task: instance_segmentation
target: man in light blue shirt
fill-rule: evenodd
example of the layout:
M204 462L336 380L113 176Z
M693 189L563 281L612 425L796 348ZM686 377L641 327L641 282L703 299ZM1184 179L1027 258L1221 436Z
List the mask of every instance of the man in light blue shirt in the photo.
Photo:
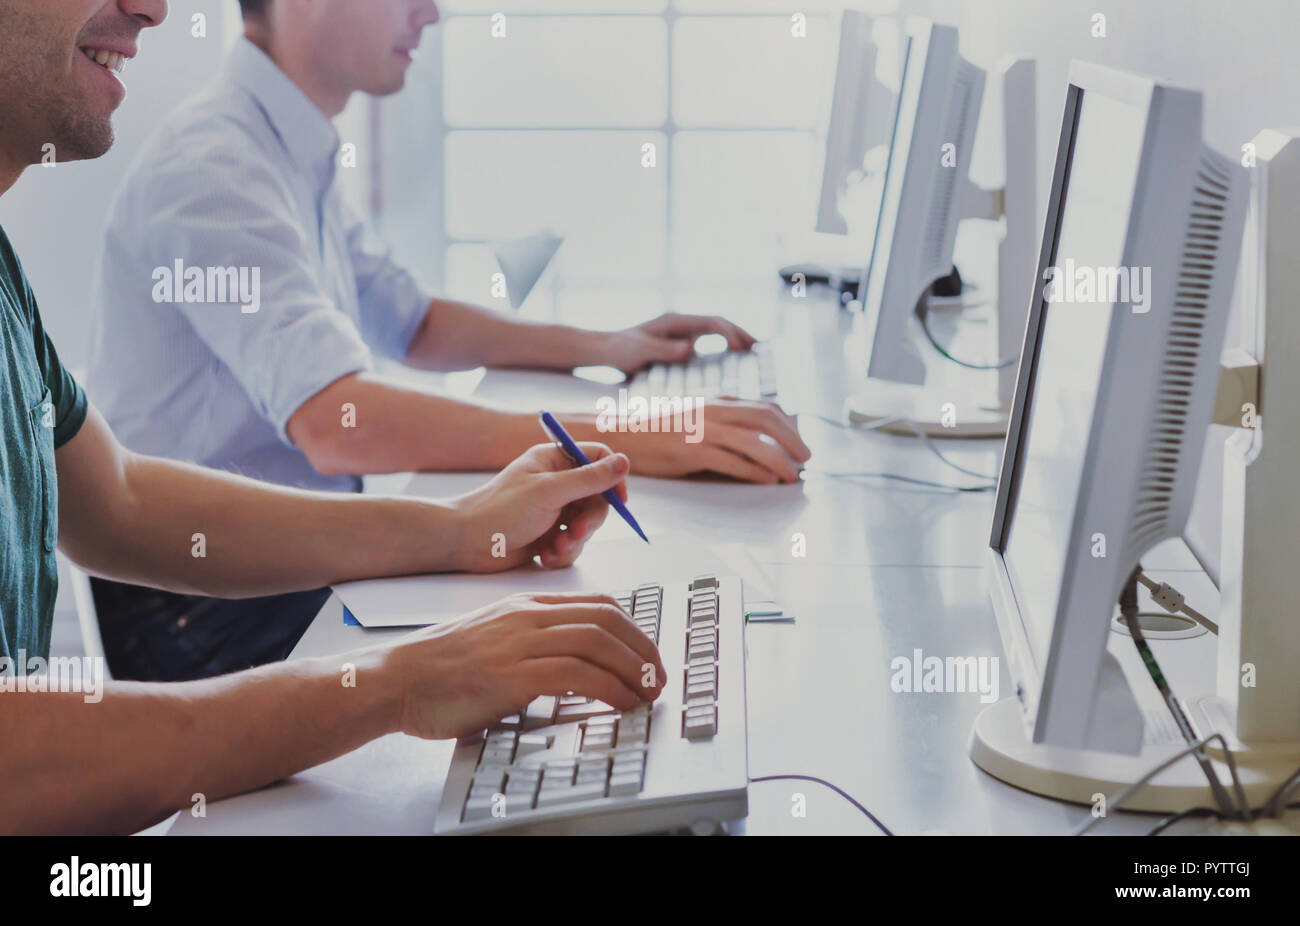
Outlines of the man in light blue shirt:
M433 297L399 266L344 203L335 179L339 140L331 122L355 91L385 94L400 90L422 30L438 20L430 0L327 1L297 12L282 0L241 0L247 30L212 87L168 117L144 147L112 205L97 284L88 383L119 438L132 450L186 460L292 486L357 491L361 474L434 469L499 469L539 440L534 411L516 413L456 400L372 372L375 352L417 368L443 370L491 366L572 367L604 363L631 372L653 362L686 359L701 333L722 333L732 349L747 349L754 339L724 319L669 315L623 331L599 332L523 322L484 309ZM319 608L324 590L236 604L96 581L95 588L110 665L120 677L172 679L214 674L283 657ZM610 432L595 413L560 417L576 440L601 440L632 457L638 473L671 476L707 470L766 483L794 482L809 453L792 419L771 404L718 400L707 403L689 441L682 427Z

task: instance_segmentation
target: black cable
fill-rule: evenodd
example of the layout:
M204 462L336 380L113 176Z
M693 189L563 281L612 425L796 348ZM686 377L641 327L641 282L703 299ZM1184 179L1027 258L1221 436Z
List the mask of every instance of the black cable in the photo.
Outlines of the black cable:
M1196 807L1170 815L1164 819L1145 835L1152 836L1161 834L1177 823L1192 817L1213 817L1219 820L1225 819L1223 814L1211 808L1205 807ZM1279 810L1287 810L1300 809L1300 803L1293 803L1287 805ZM1263 809L1259 809L1259 815L1263 815Z
M1015 364L1018 360L1018 355L1006 359L994 364L978 364L965 361L954 356L940 344L931 331L928 324L928 312L923 308L918 308L917 316L924 335L932 347L944 358L964 368L975 370L999 370Z
M1300 781L1300 767L1284 781L1269 798L1265 805L1265 813L1271 816L1277 816L1279 812L1279 807L1286 799L1291 791Z
M811 782L820 784L832 790L850 803L873 822L873 823L884 835L891 836L896 835L867 808L839 787L823 779L812 776L795 774L762 776L750 779L750 783L784 780L794 780Z
M1222 820L1223 815L1214 809L1206 807L1197 807L1181 811L1166 817L1144 835L1151 836L1157 836L1182 820L1193 817L1199 818L1206 817L1214 817Z

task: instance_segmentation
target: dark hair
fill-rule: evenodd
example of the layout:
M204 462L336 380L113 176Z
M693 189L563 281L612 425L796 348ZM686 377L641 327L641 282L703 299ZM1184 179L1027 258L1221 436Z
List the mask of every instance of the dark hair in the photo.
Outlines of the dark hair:
M239 0L242 13L245 18L256 17L261 17L266 13L270 0Z

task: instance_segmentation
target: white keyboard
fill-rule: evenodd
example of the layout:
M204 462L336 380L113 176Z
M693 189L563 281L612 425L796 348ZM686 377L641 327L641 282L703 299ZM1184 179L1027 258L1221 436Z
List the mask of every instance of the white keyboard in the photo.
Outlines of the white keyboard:
M648 584L615 596L658 646L670 679L656 702L621 712L607 704L576 696L539 698L492 728L457 742L435 824L438 834L483 834L622 835L689 828L703 835L747 814L747 756L742 589L740 579L706 576L687 582Z
M669 364L655 364L633 377L628 386L629 394L645 396L702 396L708 398L728 396L749 400L773 399L778 391L775 356L769 343L758 343L750 352L728 352L694 357L685 363Z

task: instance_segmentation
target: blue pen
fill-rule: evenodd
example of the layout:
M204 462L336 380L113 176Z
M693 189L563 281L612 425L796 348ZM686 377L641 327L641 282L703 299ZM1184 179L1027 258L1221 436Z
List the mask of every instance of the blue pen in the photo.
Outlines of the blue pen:
M543 411L539 416L542 427L556 442L564 454L577 466L591 466L591 462L558 422L550 413ZM614 490L610 489L601 494L616 512L626 521L645 542L649 543L648 538Z

